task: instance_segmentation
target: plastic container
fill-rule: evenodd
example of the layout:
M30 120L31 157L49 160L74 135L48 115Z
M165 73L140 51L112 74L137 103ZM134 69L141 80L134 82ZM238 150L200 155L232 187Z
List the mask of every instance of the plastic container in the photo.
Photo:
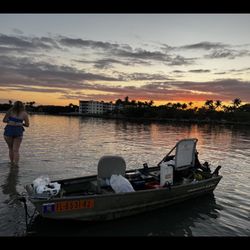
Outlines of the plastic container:
M164 186L167 182L171 184L172 186L173 182L173 166L168 165L168 163L167 162L163 162L160 166L160 186Z

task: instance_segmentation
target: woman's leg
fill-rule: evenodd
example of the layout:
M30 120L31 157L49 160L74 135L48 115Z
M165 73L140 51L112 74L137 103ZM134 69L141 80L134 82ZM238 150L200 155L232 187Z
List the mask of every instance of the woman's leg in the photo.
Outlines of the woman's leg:
M15 137L13 141L13 160L15 165L18 165L19 159L19 149L22 141L22 137Z
M9 150L9 156L11 163L12 165L14 161L13 144L13 137L5 136L4 137L4 138L8 146Z

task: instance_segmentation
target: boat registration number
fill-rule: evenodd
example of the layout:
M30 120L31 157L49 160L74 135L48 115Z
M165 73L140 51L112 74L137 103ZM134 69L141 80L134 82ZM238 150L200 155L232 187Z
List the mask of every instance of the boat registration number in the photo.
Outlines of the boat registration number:
M53 203L48 203L43 205L43 213L60 212L76 210L81 209L89 208L93 208L94 206L94 200L92 199L87 199L85 200L80 200L64 201Z

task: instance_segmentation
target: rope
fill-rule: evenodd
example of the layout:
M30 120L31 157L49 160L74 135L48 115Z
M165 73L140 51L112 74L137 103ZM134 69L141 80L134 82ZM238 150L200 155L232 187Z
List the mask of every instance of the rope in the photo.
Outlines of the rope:
M25 215L26 231L27 232L29 231L31 223L32 223L34 216L37 211L37 209L35 208L33 213L31 216L28 211L28 210L25 196L21 196L18 198L17 199L24 204Z

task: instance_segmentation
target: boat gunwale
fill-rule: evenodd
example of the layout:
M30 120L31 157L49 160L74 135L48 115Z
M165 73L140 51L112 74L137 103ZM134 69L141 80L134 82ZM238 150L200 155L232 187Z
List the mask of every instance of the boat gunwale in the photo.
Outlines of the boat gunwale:
M137 190L134 192L114 193L95 194L85 195L68 196L60 197L39 198L34 197L31 195L29 195L29 199L32 203L37 204L37 203L54 202L62 201L66 200L87 199L95 199L101 197L107 198L110 197L114 197L131 196L149 192L152 193L152 192L175 191L181 188L189 187L190 186L195 187L198 185L213 181L217 179L218 179L218 183L223 177L222 175L218 175L210 178L198 181L194 183L191 183L193 182L178 185L174 185L170 187L172 188L167 187L163 187L152 189ZM76 179L86 178L84 177L80 177ZM70 180L68 179L64 179L63 181ZM25 186L31 186L31 184L27 185Z

